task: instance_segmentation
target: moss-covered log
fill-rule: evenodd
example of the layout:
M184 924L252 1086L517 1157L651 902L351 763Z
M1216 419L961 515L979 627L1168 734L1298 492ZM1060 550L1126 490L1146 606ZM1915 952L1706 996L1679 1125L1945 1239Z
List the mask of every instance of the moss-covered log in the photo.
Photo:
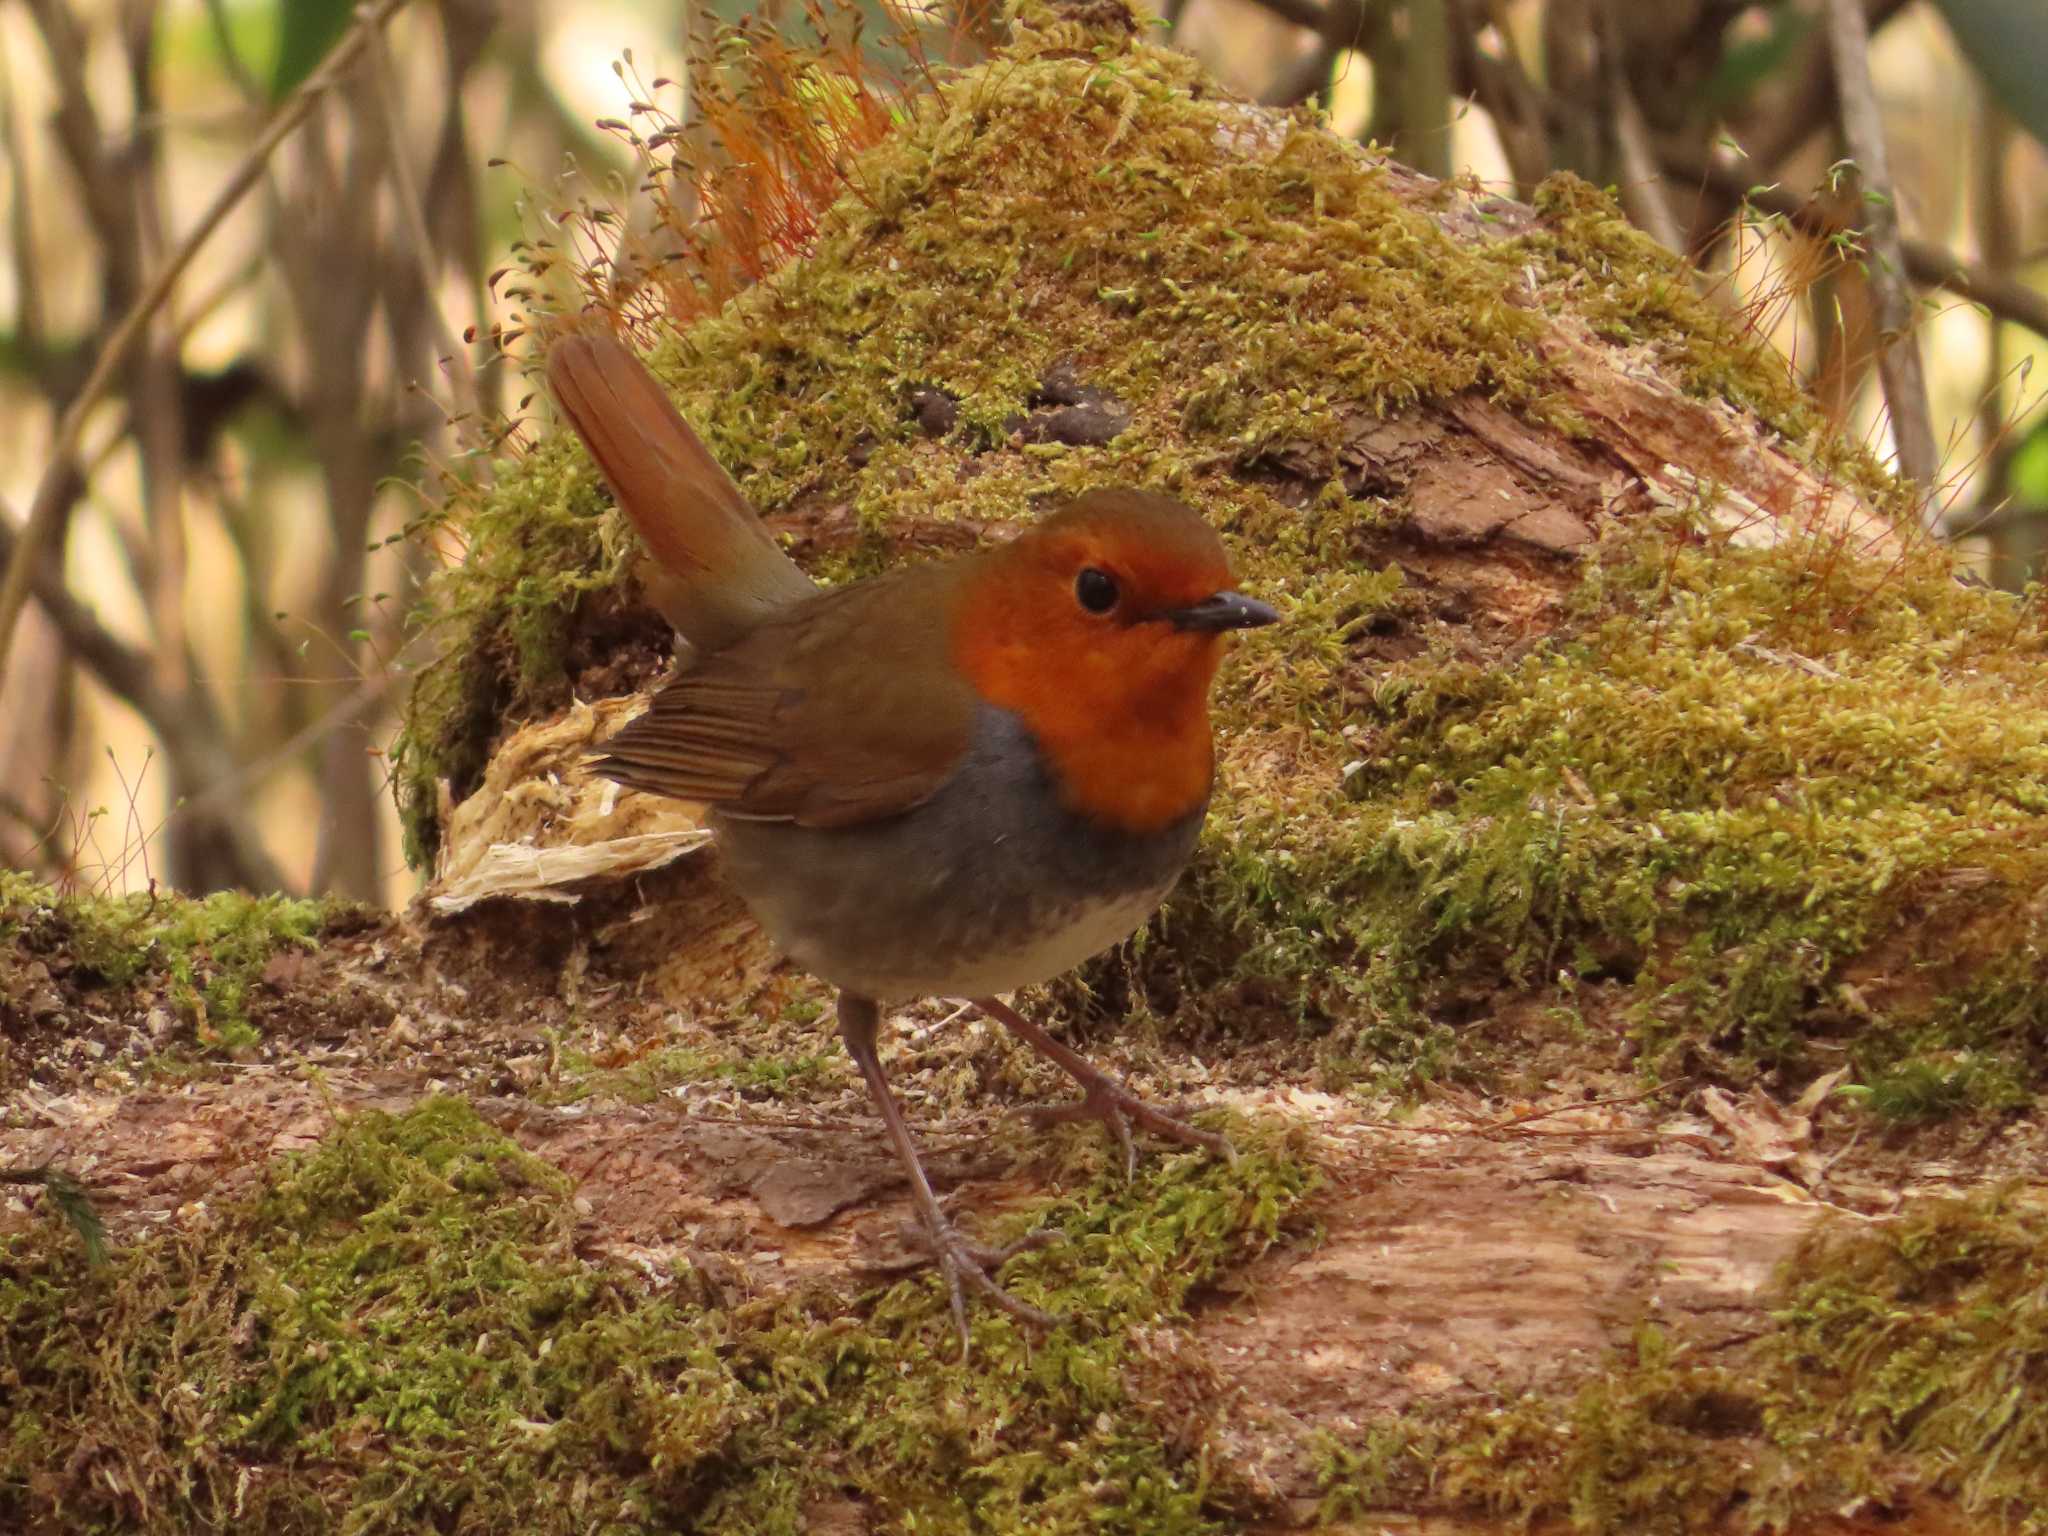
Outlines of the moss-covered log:
M2042 1079L2041 811L2048 802L2038 607L1967 585L1914 532L1911 494L1823 428L1776 358L1592 188L1561 178L1529 206L1408 174L1303 119L1228 100L1184 57L1149 46L1111 15L1090 25L1033 12L1001 59L949 81L859 165L814 251L657 349L683 408L810 568L829 580L976 540L1083 487L1125 481L1175 492L1230 535L1247 585L1282 604L1289 622L1244 646L1225 686L1223 763L1206 856L1147 943L1086 978L1112 1010L1146 1002L1183 1028L1307 1025L1339 1072L1397 1081L1495 1069L1501 1032L1466 1028L1510 997L1546 996L1554 1030L1597 1037L1649 1070L1798 1085L1849 1056L1857 1086L1893 1106L2020 1103ZM689 812L592 787L575 764L618 706L559 716L561 701L644 686L659 663L659 622L634 606L629 536L569 433L547 437L485 492L457 501L471 555L438 592L449 657L422 680L397 758L416 845L466 882L496 844L592 843L689 829ZM763 969L707 881L677 880L683 895L630 939L676 996L703 996L703 982Z

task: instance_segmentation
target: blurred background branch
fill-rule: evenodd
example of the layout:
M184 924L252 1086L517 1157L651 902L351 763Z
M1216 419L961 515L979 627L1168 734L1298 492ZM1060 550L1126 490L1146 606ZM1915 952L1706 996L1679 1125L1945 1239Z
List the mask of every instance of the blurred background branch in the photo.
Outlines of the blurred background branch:
M404 536L429 513L407 489L424 466L483 477L521 409L524 383L497 345L490 275L517 241L567 241L555 217L585 191L621 213L619 260L629 262L644 158L597 120L627 115L642 74L613 66L625 50L680 80L716 61L693 37L756 9L737 0L552 7L529 0L384 0L388 42L345 0L0 0L0 704L0 859L85 883L131 883L142 864L93 849L95 811L155 829L145 867L178 885L326 890L387 902L409 893L379 755L416 654L404 618L431 563L461 553ZM1701 290L1781 346L1841 428L1896 453L1997 582L2017 586L2037 569L2048 507L2048 434L2034 417L2033 361L2048 341L2048 41L2031 0L1170 0L1157 23L1247 98L1323 110L1338 127L1431 174L1466 174L1521 196L1561 169L1613 187L1635 224L1696 262ZM998 24L986 0L928 14L937 58L970 58ZM1923 409L1879 379L1888 340L1924 361ZM690 121L687 86L658 84L664 113Z
M1849 180L1862 205L1860 223L1864 278L1872 296L1876 363L1889 413L1900 473L1924 489L1935 487L1939 464L1915 324L1915 307L1904 266L1889 149L1869 66L1870 36L1862 0L1828 0L1827 25L1845 144L1854 163Z

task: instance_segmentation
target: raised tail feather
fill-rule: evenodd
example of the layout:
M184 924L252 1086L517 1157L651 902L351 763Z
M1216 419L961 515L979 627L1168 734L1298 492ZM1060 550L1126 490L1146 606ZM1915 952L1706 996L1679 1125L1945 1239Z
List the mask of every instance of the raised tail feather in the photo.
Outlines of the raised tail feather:
M719 649L817 590L780 548L738 488L675 408L660 385L628 347L606 333L575 333L554 342L547 360L548 383L562 413L584 442L663 576L658 605L683 636L701 653Z

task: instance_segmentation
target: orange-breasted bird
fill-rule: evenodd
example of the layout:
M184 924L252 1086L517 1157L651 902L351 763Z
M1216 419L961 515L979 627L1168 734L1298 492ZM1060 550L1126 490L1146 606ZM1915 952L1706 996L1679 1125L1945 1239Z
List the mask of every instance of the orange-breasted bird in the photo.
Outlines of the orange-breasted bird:
M636 789L706 804L736 888L770 937L795 962L838 988L838 1025L906 1172L965 1345L964 1282L1021 1318L1050 1321L1004 1292L992 1273L1010 1256L966 1241L936 1201L876 1053L881 1006L933 995L966 998L1075 1077L1084 1097L1040 1117L1102 1119L1131 1159L1129 1123L1229 1156L1228 1142L1156 1110L994 996L1056 977L1144 925L1191 856L1211 792L1214 760L1207 697L1229 633L1276 621L1274 609L1237 591L1221 540L1194 511L1169 498L1133 490L1091 491L999 547L821 591L794 565L637 357L607 334L574 334L555 342L546 364L551 390L662 570L657 598L693 653L642 714L604 744L596 771Z

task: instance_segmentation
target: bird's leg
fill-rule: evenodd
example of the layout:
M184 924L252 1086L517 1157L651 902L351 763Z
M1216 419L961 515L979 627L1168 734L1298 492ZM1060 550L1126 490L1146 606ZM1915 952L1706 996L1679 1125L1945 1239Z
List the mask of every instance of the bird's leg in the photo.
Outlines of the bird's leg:
M972 999L975 1006L1063 1069L1082 1086L1084 1097L1078 1101L1026 1111L1040 1125L1087 1119L1102 1120L1124 1153L1127 1177L1135 1173L1135 1154L1130 1131L1131 1122L1181 1144L1204 1148L1236 1165L1236 1152L1227 1138L1219 1133L1204 1131L1149 1105L1083 1056L993 997Z
M963 1285L970 1285L1020 1321L1043 1327L1055 1326L1057 1319L1010 1296L989 1273L1020 1250L1043 1245L1039 1234L997 1251L964 1241L934 1195L905 1122L888 1085L876 1047L881 1012L875 1001L841 990L837 1005L841 1037L867 1084L871 1096L882 1117L888 1137L907 1173L927 1241L946 1281L951 1307L966 1358L969 1344Z

